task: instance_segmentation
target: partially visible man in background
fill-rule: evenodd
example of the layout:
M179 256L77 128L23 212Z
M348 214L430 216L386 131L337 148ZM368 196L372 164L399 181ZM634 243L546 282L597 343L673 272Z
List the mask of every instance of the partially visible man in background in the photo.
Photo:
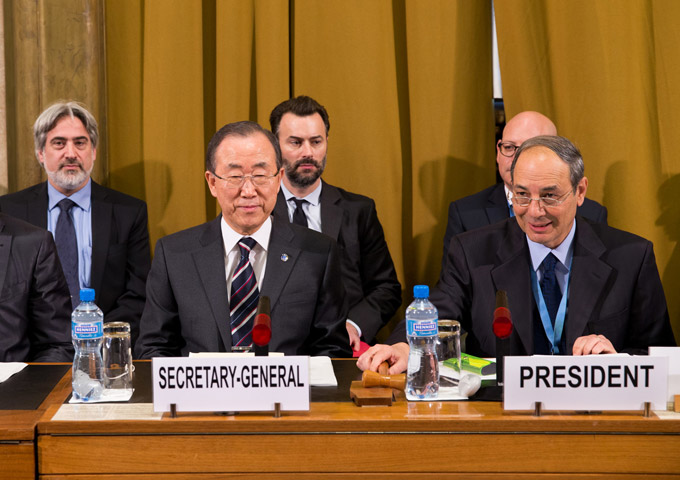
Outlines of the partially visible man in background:
M20 191L0 197L0 210L51 232L54 236L59 256L69 288L72 308L79 304L79 288L89 287L95 289L95 302L103 311L106 322L125 321L131 324L133 344L138 334L139 323L145 300L145 283L150 264L147 210L145 202L97 184L90 177L96 157L96 149L99 136L96 120L85 107L75 102L60 102L52 105L42 112L34 124L35 153L40 164L45 170L48 180Z
M343 279L349 305L349 310L346 326L352 348L357 352L360 347L360 337L369 343L374 342L377 331L389 321L401 304L401 289L376 211L375 202L371 199L331 185L320 179L326 164L328 143L329 119L325 108L309 96L300 96L283 102L274 108L270 116L271 131L277 136L281 148L285 173L274 214L278 217L323 233L336 240L341 251Z

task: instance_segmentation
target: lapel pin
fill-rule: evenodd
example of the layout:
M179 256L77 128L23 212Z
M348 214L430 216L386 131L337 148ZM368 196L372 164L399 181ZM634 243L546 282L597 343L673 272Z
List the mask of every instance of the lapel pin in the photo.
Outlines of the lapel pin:
M284 262L288 261L289 257L286 253L282 254L280 258L282 259L280 260Z

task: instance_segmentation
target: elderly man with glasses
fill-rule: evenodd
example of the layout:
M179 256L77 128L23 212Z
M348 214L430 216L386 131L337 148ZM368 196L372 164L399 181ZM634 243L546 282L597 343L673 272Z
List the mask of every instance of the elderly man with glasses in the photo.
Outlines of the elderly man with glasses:
M454 237L439 281L430 298L438 309L441 318L457 318L468 333L466 344L468 353L485 357L495 357L495 339L492 329L495 293L499 290L506 290L515 328L509 340L512 355L561 354L643 353L652 345L676 345L651 242L632 234L601 224L592 223L577 214L577 207L583 204L588 184L580 152L565 138L554 136L540 136L525 141L516 153L511 167L513 218ZM362 369L374 369L384 360L390 360L392 372L405 370L408 353L402 322L391 338L402 341L392 346L382 345L368 350L358 361Z
M540 113L532 111L526 111L518 114L508 121L503 131L502 139L496 144L496 159L501 182L474 194L452 202L449 207L448 221L445 235L442 262L443 269L452 237L466 231L501 221L514 215L510 200L512 185L510 170L513 158L516 151L523 142L533 137L541 135L557 135L556 127L550 119ZM607 224L607 209L595 201L586 198L582 205L578 207L578 214L594 222Z
M270 350L292 355L326 355L336 357L351 356L345 325L347 307L342 282L338 282L341 270L336 243L323 234L271 217L280 187L282 171L281 151L274 135L253 122L237 122L225 126L214 135L207 148L205 177L211 193L217 199L222 211L218 218L204 224L159 239L147 284L147 301L142 318L140 338L136 350L138 357L185 356L190 352L215 352L248 350L252 346L254 318L259 296L270 298L272 325Z

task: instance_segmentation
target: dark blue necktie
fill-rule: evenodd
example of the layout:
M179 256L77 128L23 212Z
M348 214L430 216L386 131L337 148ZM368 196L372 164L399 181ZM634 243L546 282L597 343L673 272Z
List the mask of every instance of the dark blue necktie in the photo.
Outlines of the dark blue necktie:
M296 208L293 214L293 221L292 223L306 227L308 227L308 220L305 213L303 209L303 204L308 203L305 199L292 198L296 205Z
M512 204L508 204L509 213L509 217L511 218L515 216L514 211Z
M554 326L556 316L562 296L561 292L555 273L555 267L558 260L552 253L549 253L542 262L543 270L543 275L540 283L543 296L551 321Z
M78 249L75 228L70 212L72 208L76 205L72 200L66 198L57 203L61 211L57 223L55 231L55 241L60 262L67 281L71 297L72 307L75 309L79 302L79 291L80 287L79 283L78 266Z
M257 243L253 238L244 237L239 241L240 259L232 276L230 304L230 322L233 347L252 347L252 331L259 298L259 291L253 268L249 260L250 252Z

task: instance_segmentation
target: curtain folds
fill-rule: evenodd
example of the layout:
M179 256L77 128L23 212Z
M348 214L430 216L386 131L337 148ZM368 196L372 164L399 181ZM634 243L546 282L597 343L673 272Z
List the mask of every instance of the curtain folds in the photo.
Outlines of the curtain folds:
M554 119L560 133L581 147L589 180L588 196L608 206L610 224L653 240L676 334L680 340L680 297L673 295L680 286L680 157L675 153L680 125L680 63L677 52L680 41L680 2L673 0L504 0L488 0L182 0L67 0L58 5L89 15L67 34L59 31L60 22L78 16L61 12L53 2L18 0L4 3L7 75L8 175L10 192L39 181L41 173L32 157L30 126L38 112L56 98L73 97L90 105L106 132L98 157L97 180L148 201L152 245L162 236L213 218L220 210L204 184L204 150L212 134L225 123L250 119L268 127L269 111L282 100L306 93L327 107L331 124L326 181L373 198L408 301L414 283L434 284L438 277L449 202L484 188L495 181L494 127L491 52L492 7L495 11L506 114L508 118L523 110L537 110ZM79 64L58 53L72 47L71 37L84 44Z

